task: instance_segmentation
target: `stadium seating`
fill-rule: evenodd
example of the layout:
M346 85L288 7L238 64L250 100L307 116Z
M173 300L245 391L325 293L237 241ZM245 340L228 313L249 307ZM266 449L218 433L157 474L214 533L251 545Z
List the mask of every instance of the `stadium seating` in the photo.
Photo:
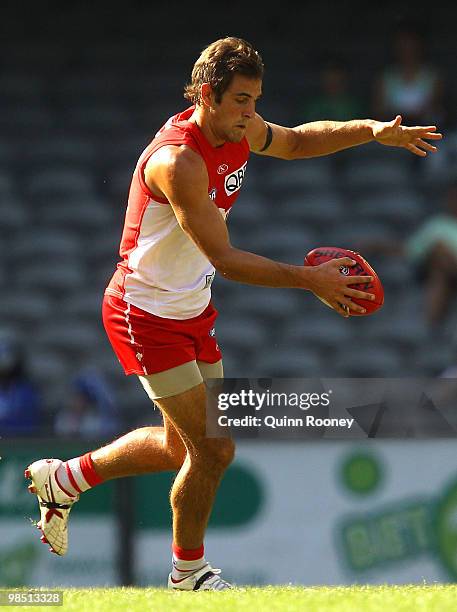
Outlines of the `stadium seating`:
M40 37L33 28L18 29L16 19L5 10L0 28L4 35L4 68L0 76L0 284L2 291L0 314L11 326L33 334L33 343L28 347L31 371L43 385L50 411L58 408L59 384L70 376L75 363L96 363L106 371L126 409L141 421L141 410L149 410L149 404L135 379L126 379L104 335L99 311L103 290L115 266L130 180L138 155L167 117L187 104L180 96L194 57L208 40L202 24L188 15L195 40L183 36L181 45L171 45L156 27L152 45L148 20L126 18L121 23L127 34L119 39L117 18L93 7L100 19L86 17L83 7L74 6L63 12L49 12L48 32L60 32L60 37ZM405 151L393 152L375 143L343 152L334 157L292 162L252 157L239 200L227 220L234 246L299 265L308 249L324 244L360 249L370 241L403 240L413 226L436 206L440 185L456 172L457 135L445 144L443 156L425 162L420 174ZM359 376L436 375L453 357L448 345L433 346L425 331L419 303L421 295L406 261L374 253L371 259L386 284L386 303L382 311L367 319L343 320L313 297L296 291L249 287L217 278L214 284L214 301L221 313L216 329L224 352L226 376ZM322 44L318 27L314 37L316 45L309 57L278 42L268 26L257 35L268 69L261 112L274 122L299 123L303 97L315 84L314 59ZM359 35L347 41L348 51L356 55L362 85L368 85L371 63L384 51L373 33L363 39ZM107 30L101 38L98 25L103 18Z

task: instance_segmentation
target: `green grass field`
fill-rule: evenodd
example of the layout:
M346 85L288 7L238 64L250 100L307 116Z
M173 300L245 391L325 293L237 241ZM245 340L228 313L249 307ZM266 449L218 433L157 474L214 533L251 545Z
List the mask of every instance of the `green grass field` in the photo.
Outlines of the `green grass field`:
M64 608L53 608L67 611L86 612L121 610L125 612L161 611L172 612L188 611L191 607L198 612L252 611L311 612L329 611L368 612L391 610L395 612L407 611L422 612L441 612L457 610L457 585L386 586L326 587L307 588L303 587L286 587L243 588L219 593L203 592L199 593L171 592L165 589L149 588L132 588L68 589L64 591ZM37 610L37 606L17 608L23 610Z

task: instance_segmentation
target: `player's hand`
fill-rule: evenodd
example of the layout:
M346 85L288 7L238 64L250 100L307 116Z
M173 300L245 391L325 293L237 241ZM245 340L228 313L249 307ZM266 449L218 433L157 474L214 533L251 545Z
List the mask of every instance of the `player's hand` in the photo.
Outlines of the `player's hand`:
M398 114L395 119L389 122L383 122L375 121L372 129L375 140L384 145L402 147L419 156L425 157L428 152L437 152L437 147L426 141L429 140L439 140L443 137L441 133L436 132L436 126L419 126L409 127L401 125L402 117Z
M309 288L314 294L344 317L349 317L351 310L363 314L365 309L352 301L351 297L369 300L375 299L375 295L349 287L349 285L364 283L368 283L373 280L373 276L346 276L339 271L342 266L351 267L357 263L349 257L344 257L331 260L317 266L306 268L310 271Z

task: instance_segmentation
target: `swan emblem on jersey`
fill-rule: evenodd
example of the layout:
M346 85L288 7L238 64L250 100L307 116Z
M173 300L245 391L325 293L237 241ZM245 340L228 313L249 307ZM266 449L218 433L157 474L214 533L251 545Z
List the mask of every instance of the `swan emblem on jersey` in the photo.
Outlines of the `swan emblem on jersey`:
M237 191L240 189L246 172L247 162L245 162L241 167L236 170L225 177L224 184L225 192L227 196L233 195Z
M205 276L205 284L204 289L206 289L210 287L215 277L215 272L212 272L212 273Z

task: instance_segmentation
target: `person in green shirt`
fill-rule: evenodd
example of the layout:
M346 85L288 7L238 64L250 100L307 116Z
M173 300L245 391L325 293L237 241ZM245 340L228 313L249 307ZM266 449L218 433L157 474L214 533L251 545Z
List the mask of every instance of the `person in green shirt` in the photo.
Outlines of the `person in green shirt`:
M439 326L446 316L453 296L457 287L457 180L449 184L446 190L444 209L425 220L409 238L405 245L405 255L414 266L417 272L418 280L425 283L426 291L426 316L428 323L432 326Z
M314 97L310 97L308 103L304 109L304 117L306 121L317 121L330 117L335 120L342 121L348 120L354 117L364 115L363 109L363 105L357 96L351 92L349 82L347 69L343 60L336 57L330 57L323 61L320 72L320 89Z

